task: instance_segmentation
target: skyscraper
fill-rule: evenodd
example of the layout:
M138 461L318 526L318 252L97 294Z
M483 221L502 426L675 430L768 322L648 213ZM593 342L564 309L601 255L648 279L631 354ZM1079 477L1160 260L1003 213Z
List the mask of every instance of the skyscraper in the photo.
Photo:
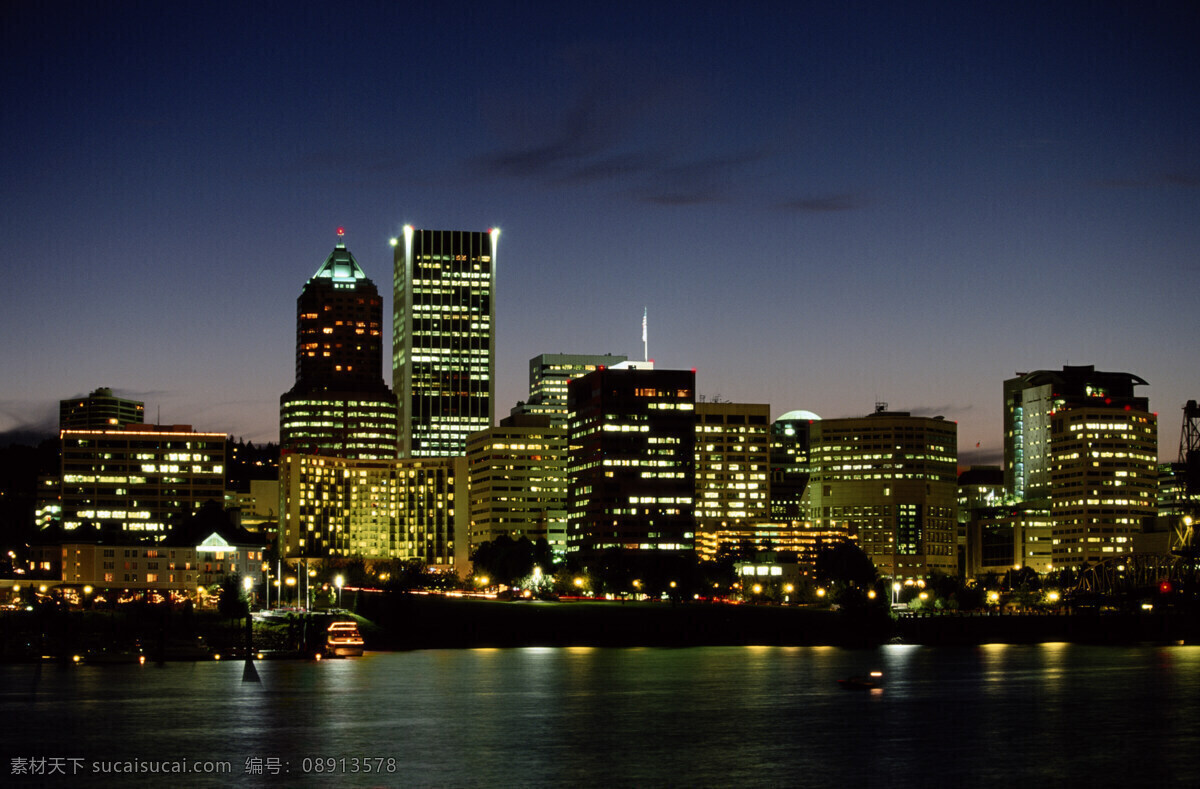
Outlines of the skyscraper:
M529 361L529 400L519 404L511 411L515 414L549 415L554 426L565 426L567 421L568 384L570 380L580 377L600 367L613 367L627 360L627 356L621 355L540 354Z
M393 388L399 399L399 450L401 458L464 455L467 435L492 427L494 415L495 321L495 278L498 229L485 232L417 230L405 225L403 239L394 239L393 306Z
M1043 370L1019 374L1004 381L1004 478L1006 491L1019 501L1047 499L1051 492L1050 429L1052 417L1058 411L1083 405L1122 408L1127 405L1139 411L1147 410L1147 398L1135 396L1134 387L1148 383L1138 376L1127 373L1097 371L1093 365L1083 366L1064 366L1061 371Z
M342 231L339 227L339 239L333 251L305 285L297 301L296 380L293 388L280 397L280 438L282 452L364 459L395 458L397 399L384 383L382 372L382 301L377 289L342 242Z
M770 405L723 402L696 402L696 434L695 467L696 493L694 509L697 551L714 559L721 532L734 531L769 520L770 489L769 482L769 439Z
M875 412L865 417L818 420L811 425L811 475L805 496L812 524L818 530L841 533L854 539L871 559L881 575L896 578L924 578L934 571L953 575L957 570L956 543L957 513L957 424L940 418L916 417L907 412L891 412L880 402Z
M597 370L570 383L568 547L572 550L591 551L613 548L690 551L694 548L695 449L696 445L695 374L690 371L625 368Z

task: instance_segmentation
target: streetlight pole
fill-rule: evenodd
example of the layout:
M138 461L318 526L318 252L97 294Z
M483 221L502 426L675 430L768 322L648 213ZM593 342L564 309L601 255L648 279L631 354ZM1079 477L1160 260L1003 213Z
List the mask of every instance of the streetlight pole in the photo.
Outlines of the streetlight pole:
M338 597L338 608L342 608L342 590L344 583L344 577L340 574L335 577L334 582L337 589Z

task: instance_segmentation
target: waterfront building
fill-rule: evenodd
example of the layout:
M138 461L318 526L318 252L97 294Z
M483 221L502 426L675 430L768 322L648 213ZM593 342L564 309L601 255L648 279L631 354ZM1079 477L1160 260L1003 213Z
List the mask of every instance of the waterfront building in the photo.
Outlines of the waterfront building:
M1053 522L1048 502L1039 501L973 506L968 511L968 518L964 524L966 533L964 570L967 576L978 578L989 573L1001 576L1010 570L1027 567L1042 575L1053 570Z
M540 415L514 415L501 420L500 425L471 435L466 446L470 499L469 549L504 536L517 540L525 536L533 542L545 538L554 554L562 555L566 550L567 464L567 427L553 425L551 415Z
M698 402L695 406L695 531L696 549L703 558L716 559L716 553L705 550L715 542L718 531L738 531L742 526L770 519L770 480L769 405L722 402Z
M722 529L714 533L698 534L696 551L704 556L740 555L750 551L755 553L772 552L783 554L794 554L796 561L804 574L811 574L821 551L845 539L845 531L838 529L817 530L811 522L803 521L773 522L759 521L751 523L743 523L734 528Z
M626 361L627 357L623 355L542 354L529 360L529 397L511 410L513 414L548 415L553 426L565 426L567 422L568 388L569 381L587 374L601 367L612 367Z
M226 434L197 432L187 425L164 426L144 424L127 424L121 429L61 430L62 527L67 531L85 528L131 532L157 540L209 501L221 502L224 498Z
M377 289L344 244L341 229L335 248L305 285L297 300L296 377L294 386L280 398L280 440L282 453L317 454L351 458L371 459L396 458L397 400L384 382L382 371L382 302Z
M420 230L406 224L402 239L394 239L392 385L399 399L399 451L401 457L434 457L463 455L469 435L494 425L495 349L495 279L498 230L483 232Z
M1053 524L1053 566L1075 569L1134 552L1137 537L1153 530L1157 511L1157 416L1128 402L1120 407L1099 402L1094 405L1078 405L1058 410L1050 418L1050 501Z
M1141 411L1147 410L1147 399L1135 395L1134 387L1147 384L1141 377L1127 373L1097 371L1089 366L1065 366L1060 370L1041 370L1019 374L1004 382L1004 458L1005 489L1017 500L1049 499L1051 492L1051 421L1055 413L1082 405L1122 408L1126 405Z
M979 510L992 510L1006 501L1004 486L1004 472L1000 466L984 466L974 465L959 475L957 496L958 510L956 537L959 571L965 576L974 575L969 569L968 544L969 525L976 517Z
M782 415L772 423L770 439L770 513L773 520L781 522L802 520L806 517L803 508L803 498L809 480L810 468L809 460L810 426L821 418L816 414L805 410L793 410Z
M104 429L134 423L144 423L144 402L136 400L116 397L111 388L102 387L96 389L85 397L60 400L59 421L59 430L83 430Z
M92 588L95 593L156 591L165 595L187 596L198 590L208 593L215 590L230 576L261 579L265 545L262 540L244 530L235 528L217 528L198 536L178 535L158 544L150 545L101 537L84 541L66 541L61 546L62 582L67 585Z
M436 571L467 573L468 484L465 457L382 460L300 455L285 455L281 460L281 547L285 557L310 559L344 557L419 561Z
M957 425L940 417L916 417L907 412L890 412L882 402L873 414L859 418L825 419L812 424L811 451L812 474L806 496L808 520L817 531L842 534L852 539L871 558L880 574L900 580L925 578L933 572L956 573L957 481Z
M690 551L694 548L695 446L695 373L690 371L625 368L598 369L570 382L568 547L574 551L594 551L612 548L651 550Z

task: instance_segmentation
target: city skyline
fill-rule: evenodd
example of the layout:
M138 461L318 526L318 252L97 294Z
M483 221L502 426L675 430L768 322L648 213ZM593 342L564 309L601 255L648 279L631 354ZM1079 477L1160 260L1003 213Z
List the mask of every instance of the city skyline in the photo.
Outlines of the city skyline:
M23 119L3 131L9 272L15 283L4 303L0 430L53 429L58 401L104 386L147 403L146 421L185 424L261 441L277 439L278 395L292 384L294 292L343 224L357 259L386 294L392 237L405 225L503 229L505 250L496 283L496 416L527 396L527 360L543 353L640 355L642 309L649 307L649 352L662 368L695 369L699 395L772 405L772 417L803 408L827 418L865 416L876 402L958 422L960 462L1000 462L1004 381L1019 372L1082 364L1137 374L1159 420L1159 456L1174 460L1183 403L1200 393L1187 317L1200 279L1200 151L1194 134L1197 12L1185 4L1095 8L1085 18L1066 8L914 6L773 8L748 15L721 4L540 10L510 6L340 10L336 19L315 3L286 14L269 7L180 3L167 7L89 8L59 15L53 6L20 7L6 20L3 83Z

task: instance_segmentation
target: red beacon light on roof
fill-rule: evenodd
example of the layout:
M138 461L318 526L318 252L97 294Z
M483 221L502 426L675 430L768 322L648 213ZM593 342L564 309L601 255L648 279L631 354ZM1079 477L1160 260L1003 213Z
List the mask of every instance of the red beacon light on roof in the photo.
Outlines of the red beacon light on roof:
M340 226L338 226L336 231L338 236L343 237L345 233L344 227Z

